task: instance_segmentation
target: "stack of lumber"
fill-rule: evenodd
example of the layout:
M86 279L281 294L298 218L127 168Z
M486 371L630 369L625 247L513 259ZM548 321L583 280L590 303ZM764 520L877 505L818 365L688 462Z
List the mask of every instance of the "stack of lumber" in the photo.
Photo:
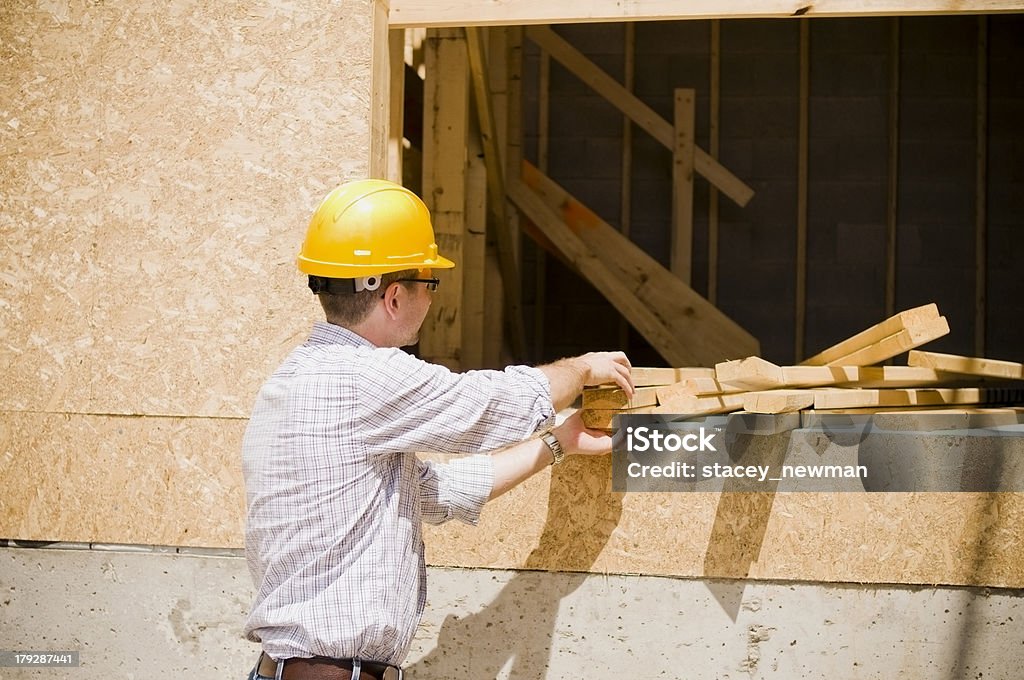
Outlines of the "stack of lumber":
M1024 363L920 351L915 349L949 333L949 325L934 303L904 311L839 343L795 366L779 366L756 356L719 363L713 368L633 368L633 377L636 390L632 397L612 386L585 389L582 400L582 416L587 427L612 430L615 414L669 414L706 415L743 411L768 414L792 412L807 409L830 410L1024 404ZM907 366L880 366L876 365L909 351Z

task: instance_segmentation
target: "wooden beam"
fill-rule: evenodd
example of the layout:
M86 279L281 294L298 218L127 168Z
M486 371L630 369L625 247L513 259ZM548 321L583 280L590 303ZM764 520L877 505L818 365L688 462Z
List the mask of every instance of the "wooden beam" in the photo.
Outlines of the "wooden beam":
M811 5L801 0L693 0L683 3L666 0L593 0L585 3L551 2L547 0L472 0L464 2L451 2L447 0L392 0L390 19L393 26L426 26L431 27L485 25L538 24L738 18L831 17L1000 13L1024 11L1024 3L1020 0L969 0L952 4L946 0L876 0L866 4L863 0L821 0Z
M673 178L672 201L673 205L670 256L671 271L687 285L691 285L692 269L694 167L694 155L696 146L695 133L695 90L687 88L676 88L674 97Z
M478 122L486 168L487 205L489 209L496 234L497 251L504 284L505 310L504 318L507 324L514 354L519 357L526 357L526 344L520 295L519 272L515 256L514 236L511 232L506 212L504 172L501 161L489 82L489 76L482 33L480 29L469 27L466 31L467 54L475 98Z
M434 229L439 251L457 263L462 263L466 228L465 217L466 147L468 116L469 75L467 54L461 30L449 29L431 29L425 42L425 61L426 69L424 117L423 197L431 211ZM426 359L444 365L453 370L461 370L462 358L463 268L440 273L445 282L435 294L420 334L420 355Z
M602 261L601 257L566 225L558 214L520 180L511 180L508 186L509 196L519 208L556 246L572 262L574 267L616 307L670 364L691 364L694 356L678 335L667 326L664 319L652 308L643 303L618 275Z
M988 184L987 179L988 151L988 19L984 16L978 17L977 44L976 144L975 227L975 285L974 352L979 355L985 353L987 296L986 278L987 274L987 198Z
M799 361L804 355L804 344L806 323L807 263L808 178L809 150L810 27L809 20L802 18L799 22L799 89L798 174L796 222L795 295L794 361Z
M970 375L1006 379L1024 379L1024 364L1016 362L922 351L911 351L908 357L908 366L924 367L949 372Z
M922 324L939 318L938 308L934 303L900 312L877 324L803 361L801 365L846 365L836 363L845 356L864 347L880 341L909 327Z
M675 134L672 126L658 114L548 27L533 26L526 29L526 35L594 90L600 94L671 151L675 146ZM698 147L694 148L694 169L742 207L746 205L754 193L752 189Z
M511 349L511 333L505 333L506 324L504 316L505 294L496 234L498 227L488 232L487 268L485 282L487 301L485 312L485 367L498 368L506 365L513 360ZM507 101L508 70L507 65L507 27L484 28L488 52L489 88L491 92L492 109L501 167L505 171L508 108ZM512 218L507 215L516 211L508 209L507 199L503 199L506 205L506 228L512 230ZM519 288L518 282L513 282Z
M393 29L388 32L390 82L389 89L388 137L387 148L387 171L386 178L395 183L402 184L403 135L405 88L405 29Z
M528 163L523 162L523 177L525 182L574 234L578 236L615 275L618 281L658 317L660 326L666 327L677 340L671 346L683 349L682 356L664 358L674 366L708 366L729 357L754 355L759 352L757 340L629 240Z
M582 394L582 408L587 409L625 409L649 406L656 406L658 402L657 387L637 387L632 397L628 396L621 388L589 388L584 390Z
M868 408L881 407L941 405L974 404L1001 404L1020 403L1024 397L1024 390L1014 389L971 388L909 388L901 389L825 390L814 390L814 409Z
M542 48L540 52L538 84L538 111L537 150L538 166L542 173L548 174L550 111L550 57ZM543 247L537 247L535 251L534 310L534 355L538 361L542 360L543 354L547 301L547 253Z

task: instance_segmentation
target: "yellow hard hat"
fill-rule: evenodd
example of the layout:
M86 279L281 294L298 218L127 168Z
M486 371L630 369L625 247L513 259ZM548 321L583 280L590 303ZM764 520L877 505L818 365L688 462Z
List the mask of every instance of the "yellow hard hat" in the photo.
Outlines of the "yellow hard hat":
M452 268L456 264L438 254L429 212L422 200L408 189L389 181L372 179L349 182L337 187L324 198L313 214L297 262L300 271L313 276L344 279L352 279L410 269L425 269Z

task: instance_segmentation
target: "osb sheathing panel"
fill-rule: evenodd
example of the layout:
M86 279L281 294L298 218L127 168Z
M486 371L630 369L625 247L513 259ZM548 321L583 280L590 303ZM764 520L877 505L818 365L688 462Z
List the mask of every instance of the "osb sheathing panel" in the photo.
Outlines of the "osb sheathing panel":
M34 540L220 547L240 547L244 515L244 491L240 463L241 440L246 420L233 419L102 416L0 413L0 479L4 480L0 503L0 537Z
M105 3L87 2L30 3L8 0L0 4L0 226L4 260L0 272L0 361L5 367L5 389L0 392L0 409L98 413L246 416L260 382L306 330L317 311L293 263L309 216L319 199L340 180L367 175L371 166L371 1L214 2L194 1Z
M726 577L807 581L1024 586L1024 494L710 493L619 494L610 492L610 460L571 458L558 468L546 470L486 507L478 528L452 522L440 527L426 526L427 560L432 565L704 577ZM245 419L134 417L0 413L0 479L6 480L0 499L0 536L23 539L240 548L243 544L244 494L239 456Z
M477 528L454 523L426 528L427 560L433 565L618 573L695 577L726 577L807 581L977 585L1024 587L1024 494L998 493L724 493L612 493L609 458L585 459L574 457L552 472L546 471L488 505Z

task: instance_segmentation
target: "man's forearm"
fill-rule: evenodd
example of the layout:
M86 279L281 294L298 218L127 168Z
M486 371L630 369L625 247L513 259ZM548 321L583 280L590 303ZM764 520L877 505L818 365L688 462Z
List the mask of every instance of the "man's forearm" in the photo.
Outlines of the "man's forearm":
M531 439L491 454L493 465L493 486L488 500L492 500L501 495L551 464L553 459L551 450L542 439Z
M551 396L555 411L560 411L570 406L581 392L589 377L589 369L585 363L576 358L567 358L542 366L538 367L548 378L551 389Z

